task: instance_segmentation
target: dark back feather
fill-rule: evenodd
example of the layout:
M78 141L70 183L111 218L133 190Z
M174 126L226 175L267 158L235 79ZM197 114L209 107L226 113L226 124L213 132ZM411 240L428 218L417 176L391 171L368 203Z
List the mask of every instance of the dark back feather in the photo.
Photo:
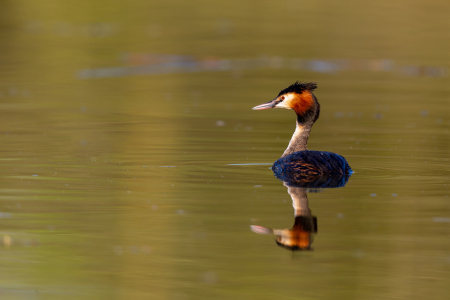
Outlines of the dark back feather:
M273 164L272 169L277 178L292 186L317 188L338 187L344 186L352 173L352 170L345 159L341 156L335 153L320 151L310 151L306 150L293 153L279 159Z

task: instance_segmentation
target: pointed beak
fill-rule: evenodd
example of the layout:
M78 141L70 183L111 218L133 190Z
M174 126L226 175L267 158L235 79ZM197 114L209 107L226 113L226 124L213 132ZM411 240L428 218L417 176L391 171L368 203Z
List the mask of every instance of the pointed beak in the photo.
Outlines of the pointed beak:
M274 108L277 104L276 99L275 99L271 101L263 104L261 104L252 108L254 110L261 110L265 109Z
M273 230L269 228L264 227L256 225L250 225L250 227L251 231L252 231L259 234L272 234L273 232Z

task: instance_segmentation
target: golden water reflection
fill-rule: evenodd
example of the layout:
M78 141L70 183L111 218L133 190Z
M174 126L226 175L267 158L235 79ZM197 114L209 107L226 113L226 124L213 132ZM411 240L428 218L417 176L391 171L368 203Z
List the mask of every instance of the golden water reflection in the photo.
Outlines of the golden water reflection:
M276 240L277 245L293 251L300 250L312 250L311 246L314 239L314 235L318 233L317 217L312 215L307 196L307 192L319 192L323 189L341 187L345 186L350 176L348 175L342 175L330 176L326 175L312 176L302 176L302 174L283 174L284 176L278 179L284 180L283 185L287 187L287 191L291 198L294 211L294 226L290 229L275 229L251 224L250 228L254 233L261 234L274 235Z
M334 299L448 299L450 278L449 199L450 112L448 75L450 39L449 2L445 0L427 1L310 1L142 1L3 1L0 11L0 227L0 299L297 299L301 290L307 298ZM247 230L252 223L282 229L294 223L287 189L273 179L267 165L276 160L287 147L294 124L287 112L275 111L268 116L251 112L252 103L261 103L294 80L317 81L322 113L309 139L309 149L331 151L345 156L356 173L346 187L308 195L311 209L319 219L320 231L313 243L314 252L293 262L288 251L282 251L268 238Z

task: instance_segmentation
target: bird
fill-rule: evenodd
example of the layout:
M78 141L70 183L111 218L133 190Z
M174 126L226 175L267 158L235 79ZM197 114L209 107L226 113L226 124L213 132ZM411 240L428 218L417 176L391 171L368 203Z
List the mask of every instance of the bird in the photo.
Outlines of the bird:
M346 159L340 155L331 152L307 150L307 142L312 127L319 117L320 113L320 105L316 97L313 92L317 87L317 83L311 82L301 82L297 81L281 91L275 99L266 103L261 104L252 108L254 110L260 110L272 108L277 108L292 109L296 114L296 128L287 148L281 157L272 166L272 170L278 178L291 177L295 174L302 176L339 175L347 174L351 175L353 172Z
M302 187L292 186L285 182L284 183L288 190L288 194L291 196L295 219L293 227L290 229L274 229L257 225L251 225L249 229L258 234L267 234L274 235L276 239L276 244L281 247L294 251L299 250L312 250L311 246L313 241L313 235L317 233L317 217L313 216L308 204L308 198L306 193L307 189L306 187Z

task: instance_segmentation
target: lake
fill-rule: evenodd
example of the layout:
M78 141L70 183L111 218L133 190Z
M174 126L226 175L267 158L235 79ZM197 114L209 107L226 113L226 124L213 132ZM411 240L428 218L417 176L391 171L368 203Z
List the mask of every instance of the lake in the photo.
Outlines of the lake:
M48 0L34 3L4 2L0 13L0 295L2 299L410 299L448 299L450 292L450 92L450 25L448 1L378 1L373 3L320 1L146 1L136 0L124 2ZM295 251L276 244L276 236L256 234L296 227L294 191L275 177L270 168L286 148L295 128L295 113L283 109L255 111L250 108L275 98L281 90L298 80L319 83L315 93L321 105L321 115L312 130L307 149L336 152L346 158L354 172L344 187L301 189L303 207L315 218L317 234L310 230L309 250Z

